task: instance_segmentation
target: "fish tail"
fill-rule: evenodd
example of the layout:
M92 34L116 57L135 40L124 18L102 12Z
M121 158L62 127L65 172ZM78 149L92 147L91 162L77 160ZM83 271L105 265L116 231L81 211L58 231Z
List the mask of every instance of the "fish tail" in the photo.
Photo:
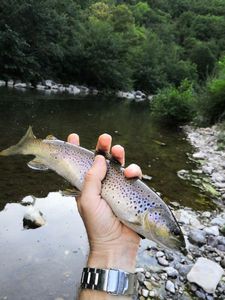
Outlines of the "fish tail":
M30 125L26 133L22 138L17 144L10 147L4 150L0 151L0 156L7 156L19 154L30 154L28 153L27 152L27 147L30 142L36 138L33 133L32 128Z

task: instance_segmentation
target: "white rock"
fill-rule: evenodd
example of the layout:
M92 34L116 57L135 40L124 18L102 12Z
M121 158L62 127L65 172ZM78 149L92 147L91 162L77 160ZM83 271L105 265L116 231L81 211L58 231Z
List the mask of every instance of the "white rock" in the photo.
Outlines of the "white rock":
M150 292L146 289L142 289L142 294L144 297L148 297L149 293Z
M225 225L225 218L221 216L216 216L218 217L213 218L210 223L212 225L222 226Z
M46 223L39 210L38 210L34 207L33 206L29 206L24 216L24 219L30 221L36 225L38 227L45 225L45 223Z
M198 159L203 159L207 156L206 155L204 152L200 151L198 152L197 152L193 154L193 158Z
M157 260L160 265L164 266L168 266L169 264L169 262L163 257L157 257Z
M219 236L219 231L218 226L212 226L210 227L205 227L204 230L206 233L206 234L210 235Z
M173 282L169 280L167 280L166 284L166 288L165 286L166 290L167 290L172 293L175 294L175 286Z
M160 251L157 251L156 256L157 257L163 257L165 255L164 252Z
M0 80L0 86L5 86L6 84L6 82L2 80Z
M211 213L208 211L206 211L202 213L202 217L209 218L211 217Z
M27 84L25 83L16 83L14 86L14 87L19 88L27 88Z
M141 267L139 267L135 269L135 273L141 273L145 271L145 269Z
M221 278L224 273L224 271L220 266L220 265L206 258L201 257L199 258L198 258L196 262L190 271L187 275L187 278L189 282L191 282L195 283L201 287L208 293L214 293L219 282Z
M155 297L156 293L155 295L155 290L154 292L153 290L149 292L149 296L151 297Z

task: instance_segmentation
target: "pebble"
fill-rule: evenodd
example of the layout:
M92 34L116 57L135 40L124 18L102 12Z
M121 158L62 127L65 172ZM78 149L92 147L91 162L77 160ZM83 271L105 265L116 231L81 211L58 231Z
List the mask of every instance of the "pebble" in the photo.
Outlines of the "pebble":
M155 291L150 291L149 294L150 297L155 297L156 294Z
M213 226L209 227L205 227L204 230L206 234L210 235L219 236L219 231L218 226Z
M173 282L169 280L167 280L165 288L166 288L166 290L174 294L175 294L175 286Z
M146 289L142 289L142 294L144 297L148 297L149 293L150 292Z
M138 274L137 272L137 277L140 282L144 282L145 278L145 275L143 273L139 272Z
M152 290L152 283L149 281L145 281L143 282L145 286L148 290Z
M200 246L204 245L206 242L206 236L205 238L206 233L202 230L196 229L194 229L190 231L188 237L189 241L193 244Z
M202 217L206 218L210 218L211 217L211 213L208 211L206 211L202 213Z
M169 266L169 262L163 257L157 257L157 260L160 265L165 266Z
M175 268L171 267L167 267L166 269L165 267L165 270L168 276L172 278L176 278L179 274L178 272Z
M225 268L225 258L223 258L220 263L223 268Z
M156 255L157 259L159 257L163 257L164 256L164 252L161 251L157 251Z

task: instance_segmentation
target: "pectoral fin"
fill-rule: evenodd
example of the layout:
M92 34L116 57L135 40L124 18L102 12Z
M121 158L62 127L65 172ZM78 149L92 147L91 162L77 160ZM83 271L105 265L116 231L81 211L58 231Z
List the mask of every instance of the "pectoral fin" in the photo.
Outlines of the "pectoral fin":
M41 171L45 171L49 169L45 164L36 158L34 158L34 159L27 163L28 167L32 169Z

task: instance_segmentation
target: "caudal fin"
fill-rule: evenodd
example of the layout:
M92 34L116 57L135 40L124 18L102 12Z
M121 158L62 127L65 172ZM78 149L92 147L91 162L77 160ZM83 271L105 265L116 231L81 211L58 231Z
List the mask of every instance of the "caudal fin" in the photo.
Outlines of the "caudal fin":
M30 125L26 133L22 138L17 144L10 147L0 152L0 156L6 156L19 154L23 154L24 149L30 140L36 139L36 138L33 133L32 128Z

